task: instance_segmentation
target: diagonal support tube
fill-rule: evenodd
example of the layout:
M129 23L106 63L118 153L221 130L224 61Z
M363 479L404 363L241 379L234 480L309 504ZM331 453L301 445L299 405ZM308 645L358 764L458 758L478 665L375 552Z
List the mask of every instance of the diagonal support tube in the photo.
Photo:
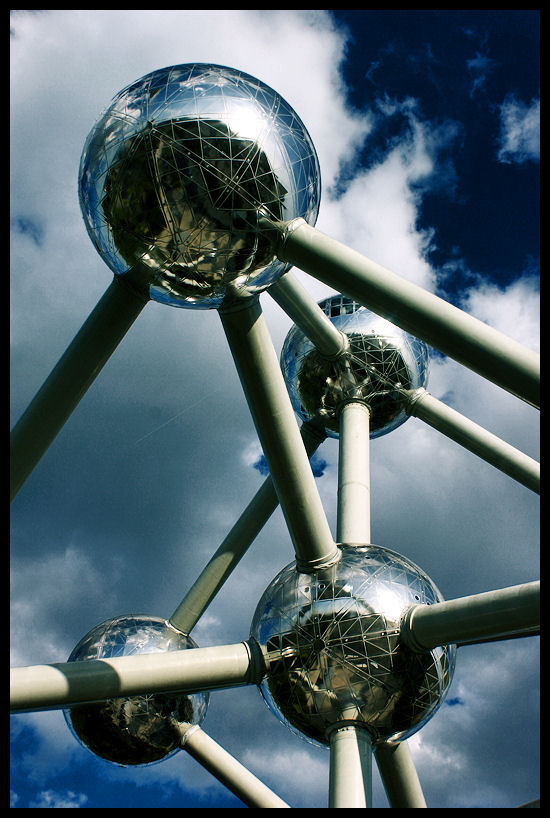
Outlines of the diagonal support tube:
M426 803L408 743L404 742L380 742L375 745L374 754L388 800L391 808L426 808Z
M260 223L267 233L271 232L279 259L295 266L340 292L344 293L401 328L443 352L482 376L536 407L540 407L540 360L538 355L479 320L426 290L401 277L309 225L302 218L287 222L272 222L265 219Z
M254 298L231 308L220 309L219 313L251 413L272 477L295 551L298 571L310 571L331 563L339 559L339 551L333 540L301 436L279 364L258 299Z
M272 479L269 475L184 598L169 620L173 626L184 633L189 634L208 606L235 568L278 505L278 499ZM308 457L310 458L326 437L325 431L312 422L302 424L301 433Z
M13 668L10 672L10 709L15 712L65 708L73 705L148 693L171 692L195 692L205 690L223 689L259 683L265 671L265 663L257 644L252 641L227 645L161 653L142 654L101 659Z
M450 644L464 645L514 637L536 635L540 626L540 582L536 581L502 589L459 598L429 605L413 605L406 611L401 621L400 638L414 652L427 652L437 645Z
M182 724L180 728L181 738L181 748L187 752L248 806L252 808L289 808L289 805L280 798L207 734L197 725Z
M536 493L540 493L540 464L536 461L437 399L424 389L421 388L408 393L409 401L407 408L408 414L417 417L448 437L480 457Z
M269 287L268 293L304 333L314 345L319 353L328 359L338 358L348 347L348 340L346 335L337 328L296 278L289 271Z
M57 364L11 432L10 439L10 503L26 480L136 319L148 301L148 297L116 276Z

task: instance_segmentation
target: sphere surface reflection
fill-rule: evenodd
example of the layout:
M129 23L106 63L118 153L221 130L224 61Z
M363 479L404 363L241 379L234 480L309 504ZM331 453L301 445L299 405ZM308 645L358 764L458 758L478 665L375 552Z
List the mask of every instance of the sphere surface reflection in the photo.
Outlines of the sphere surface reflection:
M230 68L206 63L171 66L148 74L120 92L89 134L81 159L79 179L80 202L86 225L95 247L115 274L124 274L135 265L148 269L151 298L178 306L216 308L228 294L250 294L261 291L290 267L276 258L269 242L258 230L259 215L286 220L301 217L314 225L320 200L320 176L316 152L304 124L280 95L252 76Z
M78 740L98 756L123 766L149 764L159 761L178 750L181 739L175 725L182 722L198 724L204 719L210 694L198 693L189 695L161 693L111 699L98 703L78 705L65 712L66 721ZM122 616L107 621L93 628L75 647L67 661L75 661L191 649L197 647L195 641L173 628L163 619L146 616Z
M452 680L456 650L454 646L438 647L425 654L415 654L399 642L400 617L411 604L432 604L442 600L441 594L426 574L409 560L388 549L372 545L360 546L341 546L341 560L334 565L310 574L297 572L294 561L283 569L266 590L259 603L251 627L251 635L264 650L270 667L260 686L264 699L275 715L293 731L317 744L327 744L326 730L336 723L349 721L367 728L375 741L406 738L421 728L435 712L442 701Z
M403 391L424 387L427 381L429 353L425 344L384 319L379 317L348 297L337 294L318 303L339 330L347 334L349 347L338 359L330 360L322 356L299 328L294 325L286 337L281 354L281 366L294 409L303 422L317 417L330 437L339 437L338 409L344 401L355 399L363 400L370 408L370 437L375 438L392 431L407 420L407 399Z

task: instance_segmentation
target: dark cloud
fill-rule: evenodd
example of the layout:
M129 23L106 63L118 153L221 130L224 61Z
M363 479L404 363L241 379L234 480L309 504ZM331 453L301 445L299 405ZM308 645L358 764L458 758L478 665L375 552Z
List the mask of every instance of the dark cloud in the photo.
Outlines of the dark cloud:
M29 217L23 216L18 216L11 219L11 224L14 230L24 236L27 236L36 246L40 247L42 243L44 235L44 230L41 224Z

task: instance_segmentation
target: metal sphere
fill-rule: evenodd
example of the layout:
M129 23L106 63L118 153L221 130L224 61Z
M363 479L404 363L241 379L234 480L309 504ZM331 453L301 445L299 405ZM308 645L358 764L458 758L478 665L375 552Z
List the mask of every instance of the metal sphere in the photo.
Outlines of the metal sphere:
M392 431L407 420L407 398L404 391L426 386L429 354L426 344L373 313L351 299L341 295L334 295L318 303L338 329L347 335L349 347L339 358L330 360L320 354L311 342L297 326L293 326L286 337L281 354L281 366L294 409L303 421L318 418L329 436L338 437L339 428L338 409L347 400L363 400L370 408L370 437L375 438Z
M90 237L102 257L115 274L123 275L136 265L148 269L152 299L182 307L218 308L226 296L259 293L290 267L276 258L271 244L257 228L260 216L286 221L300 216L313 225L316 221L320 197L320 177L317 156L307 130L293 109L275 91L250 75L231 68L209 64L185 64L153 71L120 92L89 134L82 154L79 177L80 203Z
M442 596L428 576L411 561L388 549L374 545L344 546L338 563L310 574L297 572L295 561L283 569L265 591L257 607L250 632L264 651L269 668L260 686L265 701L278 718L293 731L315 744L328 744L327 729L342 722L358 724L370 731L374 741L404 739L420 729L436 711L449 688L454 670L456 646L438 647L424 654L415 654L399 642L399 631L402 614L411 604L431 604L442 601Z
M74 706L64 712L66 721L79 742L102 758L122 766L150 764L161 760L179 750L180 738L176 725L181 722L200 724L206 713L209 697L208 693L197 693L191 695L157 693L110 699L103 702ZM178 631L162 618L132 615L114 618L95 627L79 642L70 655L68 662L189 649L198 647L194 640Z

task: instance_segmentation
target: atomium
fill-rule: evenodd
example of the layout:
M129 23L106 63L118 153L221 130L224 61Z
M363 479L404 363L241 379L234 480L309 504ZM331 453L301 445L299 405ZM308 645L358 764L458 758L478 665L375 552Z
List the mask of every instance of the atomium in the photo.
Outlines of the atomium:
M149 616L119 616L93 628L72 651L68 662L84 662L78 669L91 680L90 703L59 681L66 668L55 666L53 675L39 668L20 668L21 687L15 699L33 707L68 707L65 718L76 739L100 758L121 765L149 765L168 757L182 747L203 760L205 734L196 728L204 720L210 694L144 693L102 701L106 684L93 678L98 667L86 661L178 650L178 653L198 647L188 634L280 500L298 560L283 568L259 599L247 642L185 658L204 663L199 690L216 684L258 684L268 708L293 732L316 745L330 746L330 805L349 806L348 789L362 790L366 805L371 783L361 755L368 746L394 781L387 795L398 802L407 788L406 806L420 806L424 797L414 792L415 768L406 771L406 739L422 728L440 707L453 679L456 645L476 639L479 616L488 632L482 638L508 638L507 624L502 631L502 608L491 623L486 618L487 600L454 600L466 606L470 621L448 628L442 610L426 609L444 600L431 579L409 559L377 544L350 544L350 534L337 535L347 543L334 544L274 355L262 332L249 331L253 319L258 327L257 297L288 270L289 263L277 259L269 223L301 218L314 225L320 201L319 167L312 141L299 117L280 96L254 77L226 67L195 63L152 72L120 92L89 134L81 159L78 193L87 230L100 254L119 280L131 285L110 287L94 313L92 327L79 334L27 411L14 436L17 490L83 395L80 367L93 379L103 364L114 327L117 343L147 299L133 289L145 283L147 296L161 304L220 309L243 297L224 325L239 374L271 467L273 485L263 485L169 621ZM364 515L369 441L400 426L407 419L411 393L427 385L428 346L344 295L334 295L319 304L346 340L345 348L334 357L320 354L303 330L294 325L284 343L281 366L293 407L315 441L324 436L311 429L322 425L327 435L338 438L340 408L352 402L368 408L343 413L345 418L361 417L357 428L343 422L342 433L354 446L340 446L338 529L351 510L360 522L357 543L368 543L371 520ZM200 761L252 806L285 806L210 748L208 762ZM435 621L436 637L425 642L405 632L415 617ZM260 435L278 414L297 434ZM304 301L311 328L326 330L326 322L313 303ZM349 777L340 738L355 745L355 771ZM507 358L507 369L525 380L525 369L514 354ZM513 635L533 635L534 619L528 594L528 624ZM404 749L397 764L380 759L385 749ZM450 347L456 350L479 330L458 333ZM281 480L294 476L291 497L281 490ZM300 231L285 233L285 257ZM412 309L397 286L394 305ZM488 339L473 346L479 353L493 350ZM477 430L465 445L477 452ZM447 329L455 329L445 310L440 315ZM477 362L471 352L465 362L477 372ZM116 678L125 680L122 660Z
M360 400L367 404L370 411L370 437L375 438L392 431L408 419L406 391L426 386L428 371L428 349L426 344L368 310L353 300L341 295L335 295L321 301L319 305L337 328L347 335L348 349L335 360L323 357L299 327L294 325L286 337L281 354L281 366L294 409L303 422L317 417L330 437L338 437L338 408L348 400Z
M416 732L432 717L443 700L452 681L456 651L456 646L437 647L424 654L414 654L399 641L400 620L410 605L439 603L443 598L431 579L411 561L391 550L376 545L354 546L342 545L340 561L310 574L298 572L294 561L285 567L267 588L258 604L251 627L251 635L263 649L269 669L260 686L265 701L274 714L294 732L316 744L329 744L327 732L332 726L347 722L367 728L374 741L404 739Z
M123 275L136 266L148 272L150 298L181 307L218 308L225 297L261 292L290 267L277 259L269 239L259 231L259 219L287 220L301 217L313 225L317 218L320 195L320 172L315 150L304 124L284 99L258 79L235 69L209 64L177 65L152 72L120 91L90 132L82 154L79 177L80 202L87 230L98 252L116 275Z
M181 723L200 724L206 715L209 693L197 693L189 695L157 693L111 699L98 703L78 705L64 712L67 723L80 743L104 759L122 766L151 764L164 759L179 749L180 735L176 726ZM69 657L68 662L197 648L193 639L178 631L161 618L135 615L115 617L95 627L79 641Z

